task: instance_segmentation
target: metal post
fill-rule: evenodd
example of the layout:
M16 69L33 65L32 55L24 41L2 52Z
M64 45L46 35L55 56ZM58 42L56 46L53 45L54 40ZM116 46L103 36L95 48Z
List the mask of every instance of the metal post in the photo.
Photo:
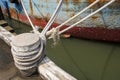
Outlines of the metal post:
M44 56L44 42L42 42L42 41L39 36L39 35L32 33L24 33L19 35L18 35L12 38L12 42L11 43L12 47L11 49L13 56L15 64L16 67L20 70L23 75L27 76L31 76L33 73L37 71L37 67L40 61Z

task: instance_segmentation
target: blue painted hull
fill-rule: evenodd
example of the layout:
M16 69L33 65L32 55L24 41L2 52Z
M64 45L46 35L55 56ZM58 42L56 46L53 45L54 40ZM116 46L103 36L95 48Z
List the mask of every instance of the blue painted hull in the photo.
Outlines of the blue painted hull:
M91 39L104 40L109 41L113 41L120 42L120 6L120 1L117 1L112 4L104 9L93 16L89 18L83 22L77 25L75 28L71 29L68 31L66 33L76 37ZM25 7L30 16L31 16L31 20L33 21L34 25L37 25L43 28L45 28L44 27L50 18L54 11L59 1L60 0L23 0ZM89 5L96 0L65 0L60 11L58 16L55 21L52 27L55 27L76 14L83 9ZM4 14L9 15L6 13L6 9L8 8L10 12L10 17L14 18L15 19L26 23L29 24L28 20L27 19L21 6L21 5L16 4L14 3L10 3L9 0L1 0L0 3L1 6ZM100 3L97 4L91 8L86 11L78 17L65 25L62 29L69 26L70 25L83 18L89 14L94 11L107 2L107 0L101 0ZM116 35L118 36L115 36Z

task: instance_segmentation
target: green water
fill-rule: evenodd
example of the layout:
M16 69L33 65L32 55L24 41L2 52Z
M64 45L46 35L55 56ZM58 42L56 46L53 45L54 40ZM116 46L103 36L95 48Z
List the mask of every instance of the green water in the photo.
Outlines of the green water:
M60 66L65 70L80 80L120 80L120 50L120 46L119 44L111 43L100 42L85 40L71 38L69 39L61 39L61 43L57 46L53 48L50 46L51 42L48 42L47 49L47 54L54 62Z
M46 47L47 52L46 53L48 57L52 60L59 66L66 71L75 77L79 80L120 80L120 44L118 43L110 43L97 41L87 40L71 38L67 39L61 39L59 44L53 47L54 46L51 46L53 42L51 41L53 40L48 40L47 43L47 49ZM17 33L29 32L32 29L27 25L23 24L16 21L12 21L11 19L11 23L9 20L9 24L11 24L14 28Z

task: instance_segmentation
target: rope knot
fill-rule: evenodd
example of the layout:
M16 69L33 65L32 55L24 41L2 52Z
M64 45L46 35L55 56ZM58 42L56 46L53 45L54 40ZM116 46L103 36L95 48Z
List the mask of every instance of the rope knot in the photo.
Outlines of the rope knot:
M16 67L22 71L23 72L25 72L25 75L29 75L27 76L31 75L31 72L32 74L38 65L43 59L45 55L45 49L46 41L46 37L40 33L34 34L36 33L24 33L19 35L18 35L13 38L12 41L11 45L12 47L11 49L15 63Z
M60 39L59 30L59 28L53 28L45 34L50 37L47 38L49 39L53 39L53 45L59 44L58 43Z

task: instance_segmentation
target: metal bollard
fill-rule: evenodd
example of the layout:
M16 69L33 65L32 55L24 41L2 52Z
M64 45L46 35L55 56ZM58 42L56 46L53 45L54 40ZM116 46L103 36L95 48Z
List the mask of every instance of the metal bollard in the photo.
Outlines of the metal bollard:
M35 72L37 71L37 67L40 61L43 56L44 50L44 46L43 46L44 44L40 41L42 41L39 36L39 35L31 33L24 33L19 35L18 35L12 38L12 40L11 45L12 45L11 49L13 56L15 64L15 65L20 71L24 76L30 76Z

